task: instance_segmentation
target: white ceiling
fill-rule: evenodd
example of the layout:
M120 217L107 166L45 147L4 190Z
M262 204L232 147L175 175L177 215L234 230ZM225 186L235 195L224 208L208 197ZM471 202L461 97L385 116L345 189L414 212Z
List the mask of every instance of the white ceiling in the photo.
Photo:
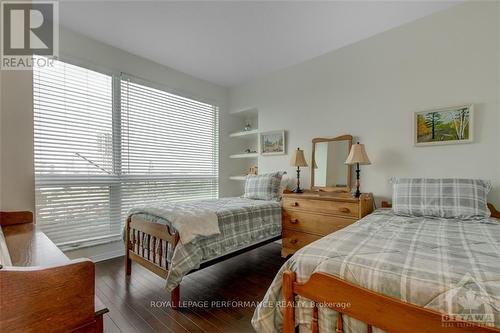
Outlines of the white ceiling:
M202 79L224 86L233 86L282 68L299 63L451 6L457 2L427 1L295 1L261 2L243 1L239 2L223 1L182 2L162 1L71 1L60 3L60 20L62 25L95 39Z

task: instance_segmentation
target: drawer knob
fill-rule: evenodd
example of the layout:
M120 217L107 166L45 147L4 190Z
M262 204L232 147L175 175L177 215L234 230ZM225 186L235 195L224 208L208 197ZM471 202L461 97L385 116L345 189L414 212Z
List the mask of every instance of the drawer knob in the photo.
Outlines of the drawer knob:
M343 213L348 213L350 212L349 208L344 207L340 207L342 208L339 208L339 211Z
M295 202L291 205L295 207L299 206L299 203L298 202Z
M296 219L291 219L290 222L292 224L296 224L300 221L299 220L295 218Z
M290 242L292 244L296 244L298 241L298 239L294 238L295 239L291 239Z

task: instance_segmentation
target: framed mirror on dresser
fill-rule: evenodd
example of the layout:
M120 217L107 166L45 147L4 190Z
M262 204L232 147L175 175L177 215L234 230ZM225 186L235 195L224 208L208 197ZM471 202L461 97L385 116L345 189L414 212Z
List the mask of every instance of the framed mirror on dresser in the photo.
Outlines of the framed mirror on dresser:
M287 192L283 193L282 232L282 256L287 257L308 244L329 234L339 230L357 221L373 211L373 198L371 194L365 192L358 199L351 196L352 176L352 166L344 164L351 149L353 136L349 135L340 135L342 136L315 138L312 141L311 172L311 189L300 193Z
M337 137L327 138L313 138L312 143L311 172L311 189L314 191L337 192L348 192L351 190L352 176L352 170L351 166L345 164L346 159L349 154L352 144L353 135L342 135Z

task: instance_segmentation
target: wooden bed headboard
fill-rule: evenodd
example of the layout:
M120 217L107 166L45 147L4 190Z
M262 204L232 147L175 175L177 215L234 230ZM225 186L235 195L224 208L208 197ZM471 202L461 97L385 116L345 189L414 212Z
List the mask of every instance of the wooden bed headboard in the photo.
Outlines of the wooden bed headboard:
M493 217L499 219L500 219L500 211L497 210L493 204L489 203L488 202L488 207L491 213L491 217ZM384 208L392 208L392 204L391 204L387 201L382 201L381 203L381 207Z

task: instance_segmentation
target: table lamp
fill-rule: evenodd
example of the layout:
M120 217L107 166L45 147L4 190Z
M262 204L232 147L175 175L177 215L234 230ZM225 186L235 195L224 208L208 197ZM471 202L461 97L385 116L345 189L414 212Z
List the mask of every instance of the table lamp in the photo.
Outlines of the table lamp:
M295 189L292 191L295 193L301 193L303 192L301 188L300 187L300 167L307 167L308 165L305 159L304 155L304 151L299 148L296 148L298 149L294 151L293 157L292 155L291 165L295 167L297 167L297 185Z
M358 198L360 197L361 193L359 189L360 187L360 170L359 165L370 165L371 163L366 153L364 144L360 144L359 141L357 144L353 144L345 164L352 165L356 164L356 188L355 197Z

